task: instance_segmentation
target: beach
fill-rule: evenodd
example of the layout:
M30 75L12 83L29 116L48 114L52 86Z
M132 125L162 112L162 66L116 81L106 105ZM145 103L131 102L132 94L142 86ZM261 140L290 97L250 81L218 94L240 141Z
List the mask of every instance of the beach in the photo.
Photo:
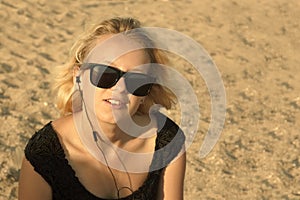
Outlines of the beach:
M205 0L199 1L195 0L173 1L169 0L111 1L104 0L76 1L68 1L24 0L17 3L7 0L1 0L0 5L0 31L1 35L0 46L1 51L0 76L0 200L16 200L18 195L18 179L24 147L31 136L48 122L59 118L59 113L55 104L55 96L50 89L53 83L52 71L55 67L66 62L72 45L83 31L94 23L116 16L137 18L147 27L159 27L177 31L191 38L201 45L209 54L217 67L223 82L226 93L226 118L220 138L211 152L204 158L199 158L199 150L211 121L211 106L210 95L205 84L205 80L198 72L183 65L178 69L191 84L199 102L200 116L197 132L192 143L187 149L187 161L184 192L185 199L190 200L198 199L211 200L295 200L300 199L300 67L300 0L274 0L270 1L252 0ZM169 116L177 120L181 118L175 111Z

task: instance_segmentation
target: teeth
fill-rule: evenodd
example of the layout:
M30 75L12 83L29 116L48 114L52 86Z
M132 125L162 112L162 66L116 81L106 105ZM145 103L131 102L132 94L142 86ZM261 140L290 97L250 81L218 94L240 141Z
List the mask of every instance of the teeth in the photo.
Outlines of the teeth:
M112 99L109 99L108 102L109 102L113 105L120 105L120 101Z

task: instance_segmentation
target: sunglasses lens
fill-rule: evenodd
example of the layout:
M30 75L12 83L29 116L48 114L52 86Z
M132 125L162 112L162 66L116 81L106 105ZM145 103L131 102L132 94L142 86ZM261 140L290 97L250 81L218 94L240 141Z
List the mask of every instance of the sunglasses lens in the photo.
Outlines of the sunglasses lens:
M136 96L145 96L149 93L154 81L152 78L144 74L136 73L129 73L124 76L126 76L125 79L126 87L129 93L130 93Z
M91 70L91 80L92 84L100 88L110 88L115 85L118 80L118 73L114 69L104 65L96 65L98 66L94 66Z
M105 89L113 87L118 81L120 79L120 75L122 72L117 69L114 68L106 65L104 65L98 64L100 65L95 65L91 67L90 78L92 84L97 87L101 88L105 88ZM137 73L131 73L129 72L124 75L125 80L126 88L128 92L136 96L145 96L149 93L155 79L145 74Z

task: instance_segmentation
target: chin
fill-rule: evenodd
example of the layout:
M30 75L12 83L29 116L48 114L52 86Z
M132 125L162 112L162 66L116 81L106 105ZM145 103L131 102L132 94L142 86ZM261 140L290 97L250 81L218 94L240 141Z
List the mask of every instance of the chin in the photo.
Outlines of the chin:
M128 121L128 117L131 118L132 118L133 114L129 111L127 109L123 109L121 110L117 110L114 112L111 110L106 112L100 111L101 112L97 113L97 117L99 121L100 122L112 124L116 124L120 122L124 122Z
M99 116L97 117L99 122L101 123L116 124L117 123L116 119L112 116L103 116L99 115L101 116L97 115Z

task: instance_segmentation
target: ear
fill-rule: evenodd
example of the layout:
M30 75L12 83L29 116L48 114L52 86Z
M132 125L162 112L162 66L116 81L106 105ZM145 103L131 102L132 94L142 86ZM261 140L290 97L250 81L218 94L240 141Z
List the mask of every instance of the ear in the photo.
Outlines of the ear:
M80 68L78 66L74 66L73 69L73 83L75 84L76 83L80 83Z

